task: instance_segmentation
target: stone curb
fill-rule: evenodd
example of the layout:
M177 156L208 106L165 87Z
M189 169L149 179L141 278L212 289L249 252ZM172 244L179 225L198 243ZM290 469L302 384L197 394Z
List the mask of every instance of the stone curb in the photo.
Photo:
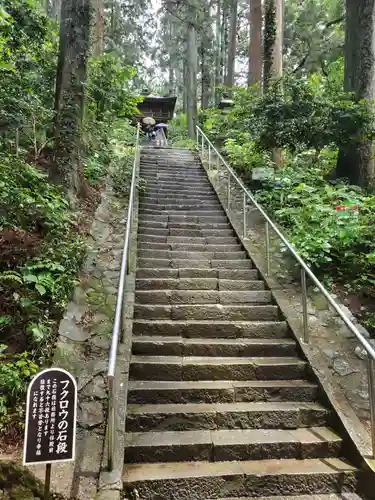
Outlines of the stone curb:
M98 490L93 500L120 500L122 488L123 487L122 478L124 463L125 441L125 433L129 370L131 356L132 340L133 314L135 294L135 277L137 253L138 204L140 203L137 190L134 203L133 221L131 235L131 239L129 261L130 272L126 279L122 322L123 326L122 341L119 345L115 379L115 391L116 395L115 404L115 445L113 471L109 472L107 467L108 447L108 428L106 432L105 443L100 470Z

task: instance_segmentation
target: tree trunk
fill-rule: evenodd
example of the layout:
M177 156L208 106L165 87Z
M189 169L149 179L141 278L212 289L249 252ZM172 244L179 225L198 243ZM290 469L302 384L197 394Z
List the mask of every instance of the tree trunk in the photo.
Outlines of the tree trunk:
M82 123L84 111L84 85L86 81L90 39L90 25L91 17L90 0L64 0L62 5L60 29L60 41L56 83L55 108L56 115L55 128L55 144L56 154L62 179L71 194L75 195L81 193L80 174L80 151L82 143Z
M248 78L248 86L258 85L261 91L262 65L262 0L250 0L250 14L249 18L250 32L249 50L248 57L249 61Z
M111 5L110 28L110 33L111 39L114 45L118 46L121 42L119 34L119 22L120 10L120 6L117 0L111 0Z
M283 65L283 0L265 0L265 16L264 39L263 48L264 46L263 61L263 87L266 92L272 80L277 80L282 77ZM283 160L283 151L279 148L275 148L272 152L273 160L277 167L281 167Z
M169 48L168 65L168 90L170 95L173 95L175 91L175 80L174 57L175 52L171 44ZM168 28L169 40L173 41L175 37L175 33L174 24L172 20L170 14L168 17Z
M95 18L94 42L93 51L93 56L97 57L103 54L104 50L104 31L105 27L104 18L104 0L94 0Z
M283 65L283 56L282 52L283 48L283 0L265 0L265 24L264 31L263 54L263 85L265 90L267 89L270 83L271 79L278 79L282 77Z
M237 30L237 20L238 0L232 0L230 10L230 25L229 34L230 32L229 41L228 51L227 68L226 81L225 83L226 87L230 88L234 86L234 76L235 66L236 52Z
M367 99L371 103L375 98L375 0L346 0L345 62L344 91L353 92L357 100ZM375 181L375 172L374 147L371 141L364 132L359 130L356 144L350 144L340 151L336 173L336 177L347 178L350 183L366 188L371 186Z
M205 109L209 107L211 74L210 67L210 54L212 47L212 32L210 10L206 1L203 6L202 14L202 18L200 21L202 28L201 35L200 52L201 74L201 108Z
M188 87L186 83L188 80L188 64L186 58L183 63L183 82L185 82L184 86L183 87L183 111L186 115L188 111Z
M195 139L196 132L197 110L197 57L196 34L195 24L196 20L196 10L194 4L189 4L188 10L187 35L187 110L188 132L190 138Z
M220 93L219 88L222 82L221 81L221 4L220 0L217 0L216 13L215 41L215 82L214 89L215 87L215 92L214 96L215 104L218 105L220 101Z
M58 21L60 20L60 16L62 0L51 0L46 2L46 9L49 16L50 17L57 20Z
M228 0L223 0L222 13L221 36L221 59L220 64L221 84L225 84L226 74L227 49L228 43L227 19L228 10L228 6L226 2Z

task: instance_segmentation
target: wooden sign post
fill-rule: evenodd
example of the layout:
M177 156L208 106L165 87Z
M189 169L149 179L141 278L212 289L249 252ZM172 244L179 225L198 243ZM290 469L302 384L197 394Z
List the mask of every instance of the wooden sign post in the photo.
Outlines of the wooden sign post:
M75 457L77 397L77 386L75 378L67 371L57 368L49 368L36 375L29 384L27 395L24 447L24 456L23 461L24 465L39 464L46 464L45 485L45 500L49 499L52 463L74 461Z

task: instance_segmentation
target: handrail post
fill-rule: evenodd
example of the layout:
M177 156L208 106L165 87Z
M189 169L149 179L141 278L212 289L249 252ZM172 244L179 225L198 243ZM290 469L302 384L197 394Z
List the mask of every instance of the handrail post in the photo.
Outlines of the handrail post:
M229 171L228 170L227 187L227 199L228 209L230 209L231 201L231 175Z
M209 143L208 145L208 169L210 172L211 168L211 147Z
M247 206L246 202L247 200L247 196L245 192L243 194L243 239L246 239L247 237Z
M308 320L307 297L307 293L306 274L305 270L301 267L301 275L302 297L302 304L303 326L303 339L304 343L308 344L309 342L309 335Z
M202 133L201 140L201 149L202 163L204 160L204 137Z
M114 462L115 433L115 419L114 396L114 377L108 377L108 430L107 434L108 436L108 470L111 471L113 470Z
M375 457L375 402L374 379L374 360L367 354L367 361L368 383L369 403L370 407L371 429L372 449L372 453L371 453L373 460Z
M265 232L266 252L266 263L267 267L266 268L267 276L270 276L271 272L270 267L271 269L270 258L270 237L269 224L267 220L265 223Z

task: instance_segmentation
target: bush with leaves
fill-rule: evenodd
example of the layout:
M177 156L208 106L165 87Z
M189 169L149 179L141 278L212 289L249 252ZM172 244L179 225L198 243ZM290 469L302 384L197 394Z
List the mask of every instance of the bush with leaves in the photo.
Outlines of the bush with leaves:
M182 113L175 118L169 123L168 132L168 143L174 147L178 148L182 148L195 149L195 141L190 138L187 133L187 116Z
M26 351L21 354L10 356L5 354L7 346L0 343L0 432L6 429L16 421L23 420L24 414L24 405L22 404L26 396L27 385L39 369L38 365L34 362L30 354Z
M65 191L58 185L51 137L53 126L55 81L57 66L57 26L43 11L36 0L3 0L0 7L0 75L2 83L0 92L0 367L0 432L21 423L26 386L35 371L49 363L56 338L58 324L70 298L87 251L87 245L80 233L78 214L72 210ZM136 105L138 100L131 91L132 70L125 65L120 57L113 54L106 54L90 61L89 74L85 89L86 111L83 124L84 142L80 151L84 174L91 184L100 188L112 167L118 167L119 183L125 191L128 183L128 164L132 163L134 142L136 129L130 125L130 118L137 114ZM89 203L99 198L89 186L85 193L91 195Z
M54 81L56 73L57 43L57 29L52 21L36 6L32 0L4 0L0 8L0 75L1 79L0 94L0 147L10 147L14 152L19 146L25 150L31 146L36 157L47 140L46 131L51 127L53 116L54 90Z
M283 89L278 85L273 86L264 96L245 89L237 89L234 94L234 106L227 115L215 109L205 113L204 128L209 137L219 145L235 169L245 181L250 181L252 168L272 166L271 153L272 148L282 148L284 157L282 168L275 171L275 176L264 183L263 188L256 193L257 198L281 225L285 228L290 239L302 256L321 276L347 283L358 290L375 290L375 197L367 194L357 187L340 184L332 185L326 180L336 167L338 150L354 145L360 138L360 131L370 137L374 136L373 121L365 102L356 102L352 95L342 92L343 80L343 66L340 60L329 66L327 75L311 74L305 78L288 77L282 81Z
M323 149L317 157L315 150L296 155L285 168L277 172L276 178L266 184L266 188L257 194L258 199L287 230L291 240L303 258L314 268L322 268L322 272L341 277L346 276L354 280L361 276L363 285L370 285L374 277L365 273L367 257L375 248L373 208L375 207L375 197L367 196L359 189L342 184L332 186L324 180L324 174L333 167L336 155L331 150Z

